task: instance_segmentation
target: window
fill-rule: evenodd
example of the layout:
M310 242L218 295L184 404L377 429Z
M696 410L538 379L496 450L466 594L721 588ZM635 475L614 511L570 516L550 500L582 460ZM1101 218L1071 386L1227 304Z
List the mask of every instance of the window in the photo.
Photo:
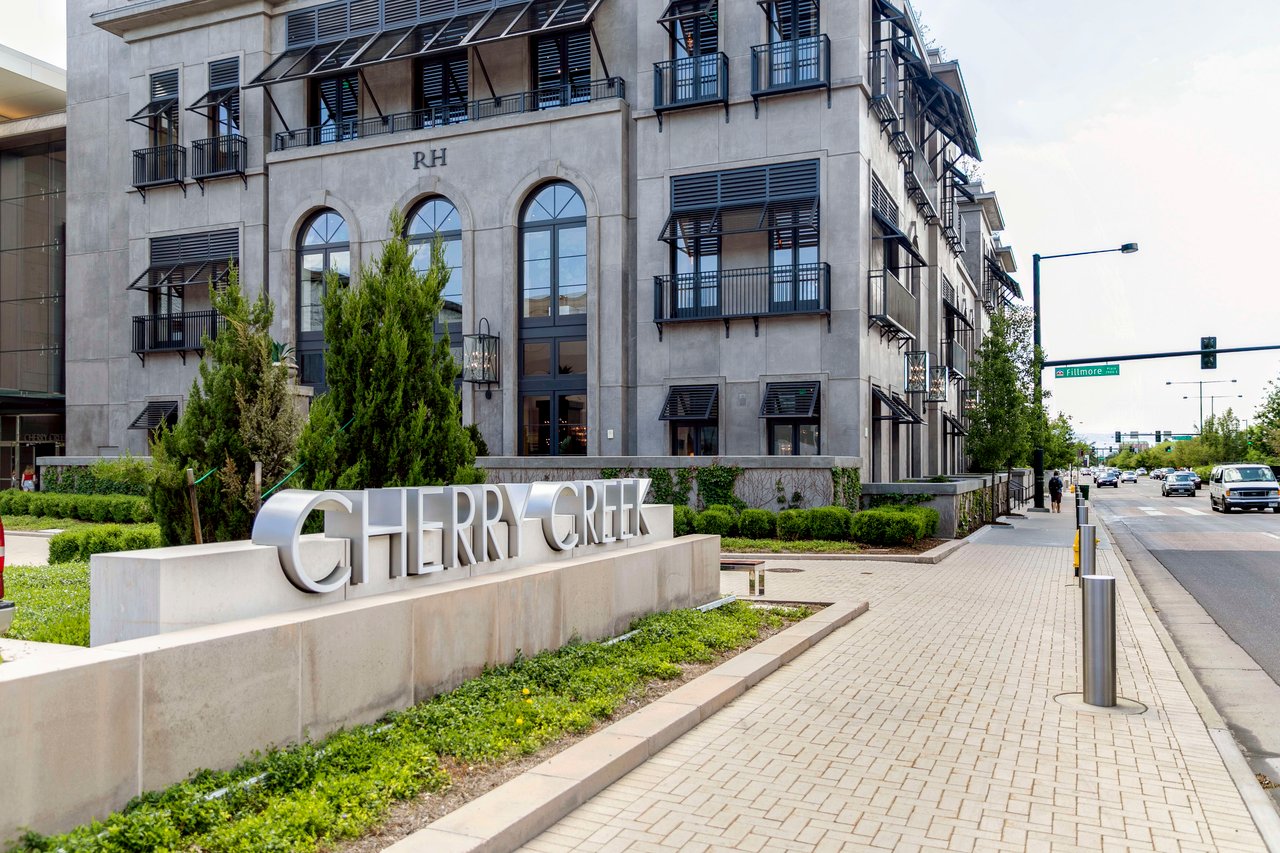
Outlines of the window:
M810 226L796 226L775 229L770 232L771 311L782 313L793 311L810 311L819 308L820 273L818 231Z
M210 137L217 137L240 135L239 59L234 57L209 63L208 70L210 91L206 97L210 104L208 115Z
M815 381L767 383L759 417L766 420L766 433L769 455L816 455L821 453L820 432L820 407L819 403L820 385Z
M325 350L323 300L331 281L343 287L350 282L350 252L348 230L343 218L332 210L322 210L314 215L303 227L298 249L297 326L297 349L301 371L301 381L321 391L326 389L323 360Z
M587 303L586 209L580 193L569 183L555 182L539 188L524 206L520 229L520 355L521 435L519 452L523 455L584 455L587 451L587 344L585 335Z
M818 0L773 0L766 5L770 51L769 83L771 87L784 87L818 82L824 77L820 61L819 18Z
M672 6L668 14L686 14L671 21L671 58L674 62L676 102L715 97L719 90L719 57L717 17L712 14L688 15L704 4L697 0Z
M675 317L720 316L720 265L721 241L719 237L700 238L683 236L672 243L672 266L676 274L676 296Z
M180 113L178 101L179 91L178 72L177 69L150 75L151 102L155 105L148 127L148 142L150 146L155 147L180 144L179 133L179 119Z
M312 129L311 144L324 144L356 138L359 106L359 80L357 74L352 73L310 81L309 123Z
M674 386L670 388L659 419L670 422L672 455L697 456L711 456L719 454L718 431L718 385L697 385L693 386Z
M420 66L420 99L419 108L423 110L422 126L429 127L466 121L468 117L468 59L466 50L441 56L423 59Z
M770 42L778 42L809 38L817 35L819 31L819 7L818 0L771 0L766 7L766 13L768 17Z
M589 100L591 87L591 40L590 31L585 29L534 38L533 53L535 60L533 87L537 92L537 105L540 110Z
M453 349L460 363L463 310L462 273L462 246L460 221L456 208L446 197L436 197L425 200L412 211L406 230L406 236L414 249L413 266L419 273L425 273L430 267L433 242L437 239L441 241L445 264L450 272L442 291L443 307L436 321L436 335L448 334Z

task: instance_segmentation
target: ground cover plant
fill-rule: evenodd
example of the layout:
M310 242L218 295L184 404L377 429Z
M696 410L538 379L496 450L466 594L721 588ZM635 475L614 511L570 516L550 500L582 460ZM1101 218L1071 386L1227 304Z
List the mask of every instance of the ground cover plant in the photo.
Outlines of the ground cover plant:
M677 506L674 518L676 536L694 533L720 535L722 551L765 553L856 553L859 549L857 543L882 546L911 546L936 534L939 521L939 513L932 508L917 506L913 500L907 505L888 505L854 513L843 507L832 506L807 509L786 509L776 513L758 509L739 510L727 505L714 505L699 513Z
M708 612L686 610L650 616L633 623L635 634L623 642L577 644L491 669L446 694L384 718L380 723L334 734L323 741L272 752L225 772L202 771L183 783L135 799L123 811L57 838L27 834L10 851L104 851L197 850L209 853L237 851L311 851L339 839L357 837L376 825L394 802L450 786L449 766L498 763L533 753L567 735L586 731L654 682L680 676L683 664L708 663L723 653L751 644L761 632L807 616L810 610L797 608L754 608L739 601Z
M151 507L145 498L121 495L86 495L36 492L30 493L14 490L0 491L0 516L23 515L69 518L92 522L140 523L152 521Z
M77 561L88 561L92 555L113 552L152 549L162 547L160 528L156 523L135 525L94 525L88 529L64 531L52 537L49 542L49 562L54 563Z
M15 603L15 619L5 636L14 639L85 646L89 645L89 567L85 561L46 566L6 566L4 573L6 599Z
M845 554L858 553L861 549L858 543L842 541L806 540L787 541L770 538L721 537L721 552L762 554L775 553L822 553Z
M4 515L0 517L6 530L11 532L30 531L38 531L56 529L66 531L80 531L92 529L101 525L94 522L88 522L64 517L24 514L19 515Z

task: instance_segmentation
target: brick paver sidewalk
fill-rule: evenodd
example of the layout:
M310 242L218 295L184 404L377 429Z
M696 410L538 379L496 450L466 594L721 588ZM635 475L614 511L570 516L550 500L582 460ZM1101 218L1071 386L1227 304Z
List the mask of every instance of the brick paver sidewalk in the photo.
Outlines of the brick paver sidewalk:
M1071 579L1072 516L1065 513L1017 520L1014 529L989 529L938 566L891 563L776 560L771 566L803 568L801 573L768 575L770 598L870 600L871 610L774 674L527 845L526 850L913 850L1266 850L1204 726L1112 550L1099 551L1099 570L1118 574L1118 693L1150 707L1145 714L1126 716L1073 711L1054 702L1055 694L1079 692L1079 590ZM724 590L745 594L745 576L724 573Z

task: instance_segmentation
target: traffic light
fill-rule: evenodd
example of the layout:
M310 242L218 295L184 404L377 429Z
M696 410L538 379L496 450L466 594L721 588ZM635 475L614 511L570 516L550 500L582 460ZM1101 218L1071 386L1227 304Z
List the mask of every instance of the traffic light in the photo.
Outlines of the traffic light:
M1217 363L1217 355L1215 351L1211 353L1202 353L1201 360L1201 365L1202 369L1216 369ZM1216 336L1207 336L1201 338L1201 350L1217 350L1217 345Z
M1155 443L1161 443L1163 434L1161 430L1156 430L1154 434Z
M1115 441L1118 446L1122 442L1122 432L1118 430L1115 433Z
M1170 445L1166 447L1166 453L1171 453L1172 451L1172 444L1170 444Z

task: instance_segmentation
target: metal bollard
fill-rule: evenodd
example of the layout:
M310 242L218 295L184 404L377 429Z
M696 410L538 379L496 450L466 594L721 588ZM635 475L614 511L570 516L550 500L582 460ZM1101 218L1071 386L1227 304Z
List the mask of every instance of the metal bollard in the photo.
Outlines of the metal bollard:
M1086 704L1101 707L1114 707L1116 703L1116 647L1115 578L1111 576L1087 575L1082 578L1083 656L1083 699Z
M1080 527L1079 541L1080 547L1080 561L1079 574L1083 576L1094 575L1096 571L1096 526L1083 523Z
M762 566L756 568L757 576L758 577L757 586L758 592L760 596L765 596L765 570Z
M754 596L756 595L756 570L752 567L747 569L749 588L749 595Z
M1076 508L1076 518L1077 528L1089 523L1089 507L1087 502L1080 502Z

